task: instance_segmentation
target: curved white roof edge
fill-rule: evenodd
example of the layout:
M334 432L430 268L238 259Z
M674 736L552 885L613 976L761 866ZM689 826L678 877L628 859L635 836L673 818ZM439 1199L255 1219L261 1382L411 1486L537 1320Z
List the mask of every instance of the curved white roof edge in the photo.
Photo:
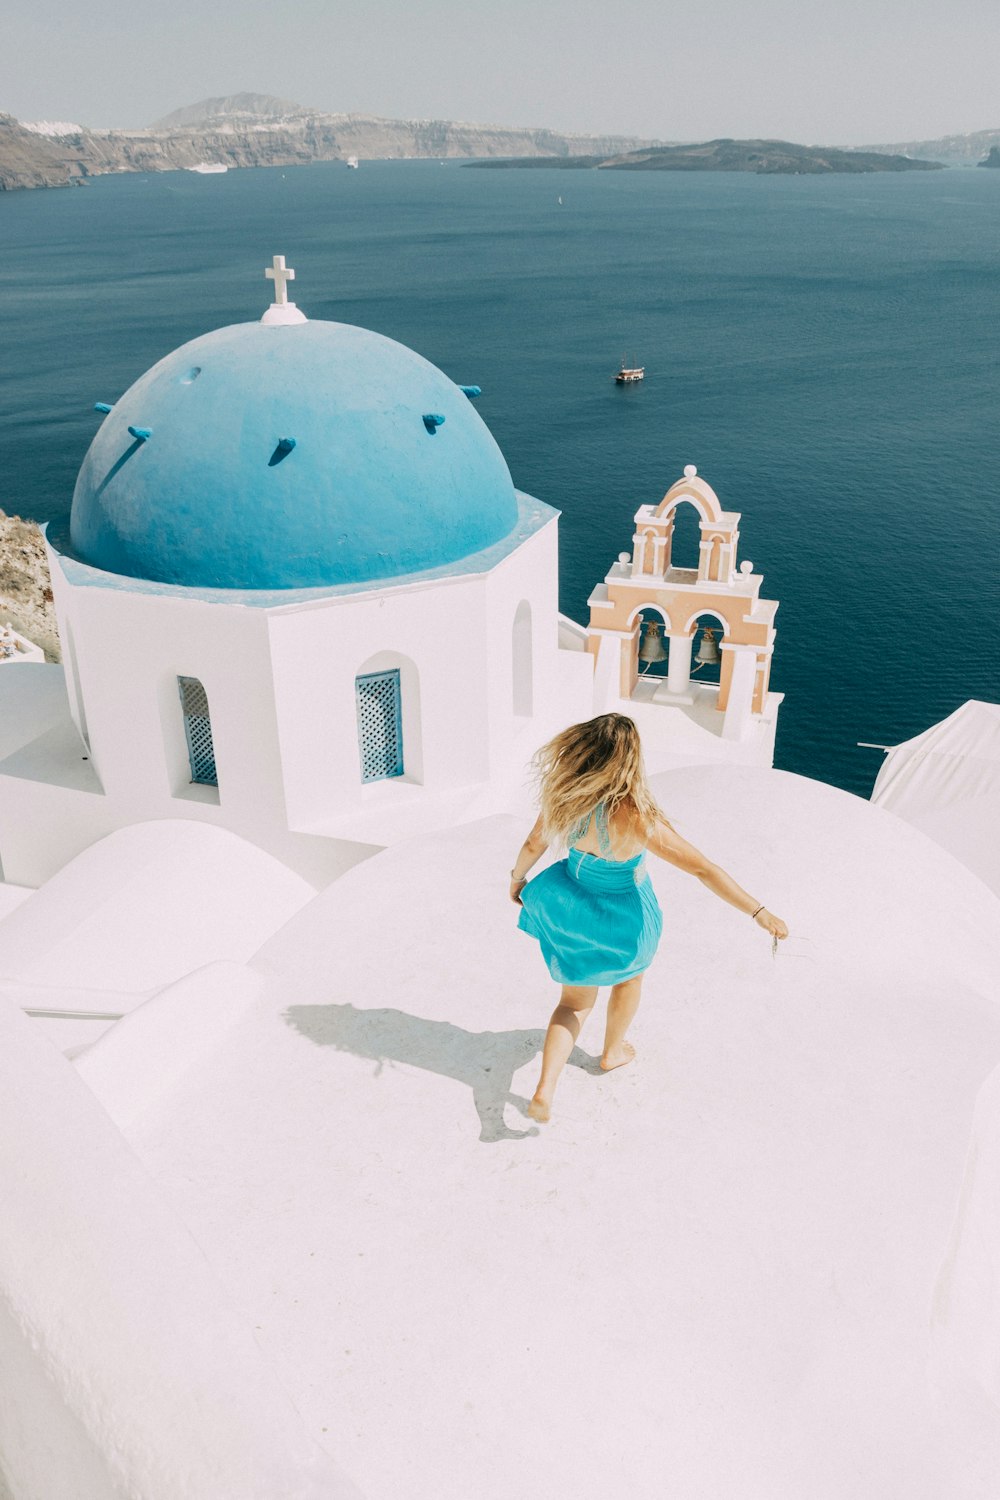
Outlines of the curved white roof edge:
M0 1320L6 1375L0 1411L0 1442L6 1478L14 1494L73 1495L74 1500L123 1500L142 1493L163 1500L275 1500L360 1500L360 1493L312 1439L279 1379L192 1235L176 1217L83 1079L12 1004L0 998L0 1137L19 1146L0 1157L0 1195L6 1225L0 1240Z
M220 960L242 962L316 893L310 884L271 855L230 831L197 820L155 820L120 828L81 852L0 923L0 978L95 989L140 992L161 987L208 963Z
M153 994L73 1058L77 1069L118 1126L127 1133L146 1112L160 1105L195 1065L224 1043L226 1035L250 1010L264 987L261 978L242 964L215 962L198 969Z

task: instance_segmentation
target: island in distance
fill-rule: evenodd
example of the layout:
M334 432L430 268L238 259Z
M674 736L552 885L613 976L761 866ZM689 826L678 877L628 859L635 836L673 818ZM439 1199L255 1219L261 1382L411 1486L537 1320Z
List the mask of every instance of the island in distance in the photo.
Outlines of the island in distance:
M478 168L543 168L670 171L732 171L775 174L851 173L942 169L944 163L905 156L834 148L804 146L788 142L762 139L738 140L725 138L699 144L659 146L608 156L544 156L467 161L466 166Z

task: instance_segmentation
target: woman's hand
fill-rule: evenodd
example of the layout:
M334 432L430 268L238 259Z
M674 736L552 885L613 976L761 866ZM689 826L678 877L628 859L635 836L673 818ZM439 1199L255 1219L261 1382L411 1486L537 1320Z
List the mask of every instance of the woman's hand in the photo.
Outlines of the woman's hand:
M765 908L762 908L754 918L755 923L768 932L772 937L782 940L788 937L788 929L786 923Z
M510 899L519 906L523 905L521 898L521 893L526 883L526 879L516 879L512 878L510 882Z

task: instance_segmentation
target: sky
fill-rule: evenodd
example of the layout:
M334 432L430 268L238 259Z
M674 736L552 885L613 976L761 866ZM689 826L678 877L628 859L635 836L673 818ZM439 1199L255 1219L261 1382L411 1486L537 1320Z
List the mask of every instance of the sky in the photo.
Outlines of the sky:
M0 109L23 119L67 120L90 126L138 127L202 98L245 91L272 94L325 111L550 127L565 132L622 134L670 140L765 136L818 144L880 144L1000 127L996 59L1000 51L999 0L688 0L417 0L101 0L0 0Z

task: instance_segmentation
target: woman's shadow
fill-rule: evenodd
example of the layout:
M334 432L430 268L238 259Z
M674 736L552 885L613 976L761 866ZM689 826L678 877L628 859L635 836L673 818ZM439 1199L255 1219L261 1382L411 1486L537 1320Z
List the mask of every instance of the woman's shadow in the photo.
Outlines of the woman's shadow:
M447 1022L428 1020L391 1008L359 1009L350 1004L294 1005L285 1012L285 1021L309 1040L376 1061L380 1068L386 1060L404 1063L456 1079L471 1088L481 1127L480 1141L492 1142L538 1135L537 1126L512 1131L504 1120L504 1107L509 1103L525 1116L529 1101L511 1091L514 1073L540 1052L545 1034L543 1029L474 1033ZM590 1072L599 1072L599 1061L574 1048L568 1063Z

